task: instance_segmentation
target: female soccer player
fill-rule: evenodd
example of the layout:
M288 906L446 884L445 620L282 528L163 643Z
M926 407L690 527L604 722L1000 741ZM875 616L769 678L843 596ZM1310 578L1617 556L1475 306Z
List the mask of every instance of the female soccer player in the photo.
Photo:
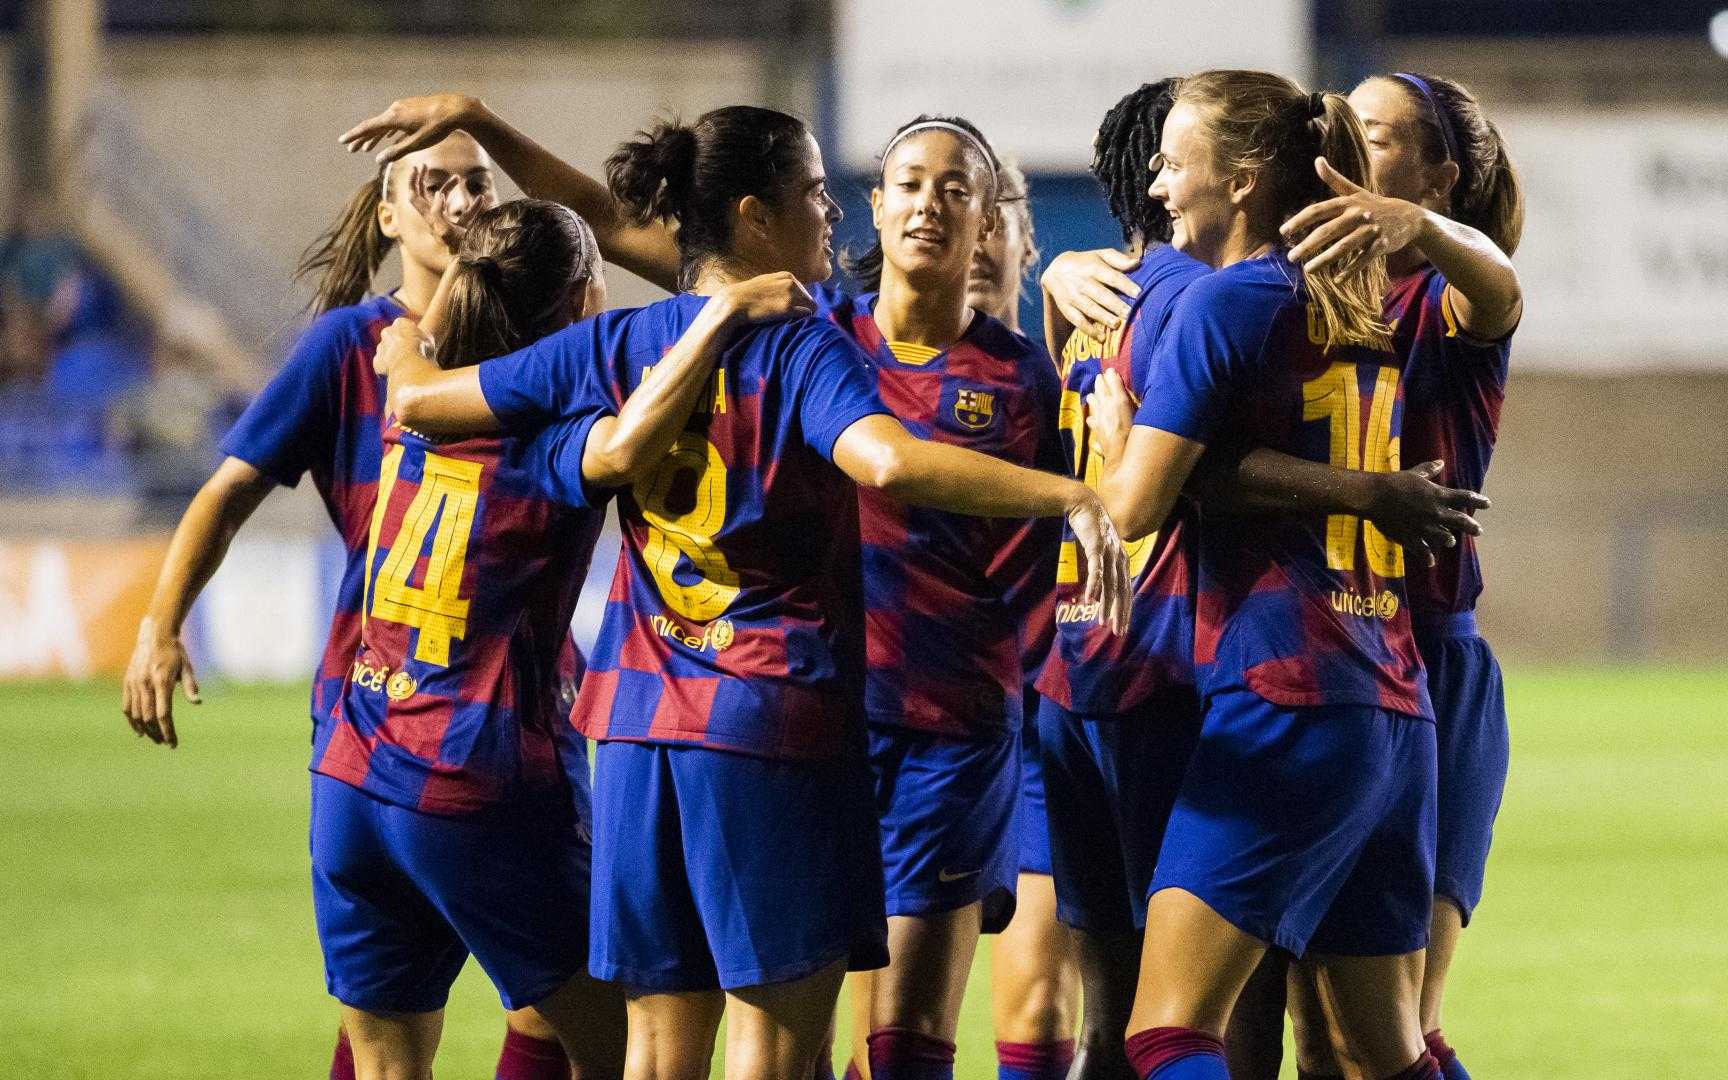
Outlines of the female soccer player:
M1028 683L1021 730L1022 779L1017 820L1019 866L1014 917L992 941L992 1014L1000 1080L1034 1080L1066 1076L1074 1056L1073 1036L1079 1011L1079 980L1071 933L1057 919L1041 761L1036 724L1038 695L1030 686L1048 650L1053 624L1049 589L1023 630ZM967 306L997 318L1012 331L1020 332L1019 309L1024 283L1039 259L1026 179L1018 167L1005 158L999 162L998 224L978 243L967 284Z
M1206 714L1154 870L1128 1053L1138 1075L1166 1080L1228 1077L1221 1041L1233 1002L1269 944L1315 956L1326 989L1371 1076L1414 1078L1439 1074L1422 1041L1416 996L1432 888L1434 769L1432 716L1404 602L1402 551L1376 528L1346 514L1254 520L1208 514L1201 520L1195 661ZM1151 387L1122 446L1107 445L1101 492L1128 535L1138 538L1162 526L1203 449L1248 441L1348 468L1393 469L1399 428L1399 369L1380 321L1385 265L1373 257L1303 275L1279 246L1278 224L1327 195L1310 164L1322 154L1350 178L1367 178L1362 128L1341 96L1309 94L1280 76L1219 70L1184 79L1162 132L1153 193L1172 216L1174 245L1216 270L1188 287L1157 346ZM1104 379L1100 415L1119 416L1120 381Z
M172 695L177 684L194 704L199 701L196 679L180 639L180 628L199 591L217 570L235 533L277 484L293 485L309 471L348 553L323 658L311 691L314 754L321 754L332 729L331 711L352 661L360 627L361 566L379 466L382 384L371 368L377 337L393 318L424 313L452 256L436 230L416 206L408 176L418 168L434 190L454 180L442 204L458 220L495 204L492 163L472 137L449 131L380 170L354 194L332 227L308 249L298 273L319 275L314 305L319 317L223 443L225 459L195 497L175 533L125 677L122 706L135 733L177 747ZM506 1080L533 1080L561 1073L567 1066L552 1030L531 1011L511 1013L497 1073ZM393 248L401 252L402 286L390 294L366 298L375 275ZM333 1057L332 1078L346 1080L354 1074L345 1032Z
M660 1075L704 1072L722 1007L728 1007L727 1073L805 1077L815 1061L843 969L883 964L882 893L862 757L863 664L855 492L842 476L916 504L1006 518L1068 514L1081 536L1097 598L1118 619L1126 574L1114 536L1084 485L912 435L882 407L856 345L831 322L807 318L754 331L727 353L712 394L657 470L620 500L627 550L574 718L602 744L597 754L595 910L591 971L631 986L631 1057ZM743 274L781 269L813 283L829 274L829 235L838 211L826 193L819 150L801 122L772 110L732 106L707 114L690 127L663 124L621 149L608 164L613 197L635 222L671 220L694 293L591 321L517 354L461 371L439 373L417 357L413 326L399 322L381 351L404 423L441 434L499 425L528 429L615 405L719 287ZM604 357L613 384L595 389L582 373Z
M1336 197L1306 209L1285 224L1285 235L1298 240L1290 253L1313 271L1367 254L1385 253L1394 282L1386 300L1386 317L1406 366L1403 451L1419 460L1444 458L1448 483L1479 490L1492 454L1508 368L1510 337L1523 311L1519 281L1509 259L1520 239L1524 211L1517 177L1499 133L1469 91L1445 78L1404 73L1370 78L1348 98L1366 129L1373 182L1371 191L1319 166ZM1467 532L1456 548L1440 550L1431 564L1415 566L1409 578L1411 616L1435 712L1439 785L1435 898L1422 986L1420 1021L1447 1080L1467 1080L1468 1075L1440 1031L1444 982L1459 937L1481 895L1486 858L1507 772L1508 736L1499 666L1473 619L1482 580L1473 538Z

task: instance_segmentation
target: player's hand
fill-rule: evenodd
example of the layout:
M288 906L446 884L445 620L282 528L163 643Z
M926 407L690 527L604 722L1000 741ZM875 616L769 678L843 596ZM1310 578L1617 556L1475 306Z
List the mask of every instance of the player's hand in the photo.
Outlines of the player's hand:
M1096 493L1082 486L1078 489L1084 493L1067 512L1067 520L1084 558L1085 570L1082 604L1099 603L1099 623L1118 635L1127 631L1132 587L1124 545L1113 523Z
M1092 446L1105 462L1113 462L1121 458L1133 421L1135 404L1116 371L1105 370L1095 382L1092 394L1088 395L1086 420Z
M426 222L430 231L452 255L456 254L469 225L482 208L480 200L469 200L460 212L451 212L449 197L461 187L464 178L452 173L436 190L431 187L428 177L428 169L422 165L413 168L410 174L408 188L410 203Z
M722 287L710 302L719 304L730 325L737 326L785 318L794 318L812 315L816 309L815 301L794 275L788 272L776 272L758 276Z
M1436 550L1455 546L1459 535L1480 536L1483 529L1472 512L1489 508L1490 500L1476 492L1446 487L1433 481L1442 472L1443 462L1436 459L1399 472L1370 474L1373 493L1365 515L1389 539L1426 558L1429 565L1434 565Z
M1311 273L1331 265L1348 266L1364 258L1383 256L1406 248L1416 240L1425 221L1427 211L1419 205L1403 200L1382 196L1347 179L1321 157L1315 159L1316 172L1338 197L1308 206L1286 221L1279 229L1287 241L1297 241L1288 253L1289 261L1302 264L1305 272Z
M135 734L174 748L178 742L172 714L174 688L178 684L191 704L201 704L201 698L193 667L178 636L160 634L151 618L146 617L140 625L138 637L123 680L123 712Z
M472 128L487 115L487 108L479 98L450 92L398 99L383 112L361 122L343 134L339 141L349 152L365 152L387 143L375 156L379 163L393 161L408 153L437 144L455 130Z
M1102 342L1111 330L1122 325L1130 312L1130 302L1139 295L1139 286L1125 274L1139 265L1140 257L1110 249L1067 252L1055 258L1041 275L1040 284L1070 325Z
M412 320L405 317L398 317L384 330L374 355L373 367L376 374L388 377L395 366L404 360L428 359L433 345L433 339Z

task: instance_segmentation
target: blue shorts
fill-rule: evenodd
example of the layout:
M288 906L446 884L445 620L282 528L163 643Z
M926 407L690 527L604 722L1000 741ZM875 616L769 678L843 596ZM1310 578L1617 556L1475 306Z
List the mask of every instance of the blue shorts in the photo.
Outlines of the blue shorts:
M1029 690L1021 734L1021 788L1016 820L1019 873L1049 876L1053 873L1050 834L1047 815L1043 759L1037 725L1037 710L1041 697Z
M1438 754L1438 816L1435 894L1456 904L1467 926L1481 897L1494 823L1503 795L1509 766L1509 734L1500 668L1489 645L1475 633L1473 616L1467 612L1435 635L1419 634L1417 642L1427 668L1430 693L1435 711Z
M543 800L531 806L499 806L479 815L450 818L392 805L334 778L312 775L310 838L315 914L330 994L349 1006L371 1012L429 1012L444 1008L450 987L470 953L491 979L507 1009L533 1006L587 967L590 845L566 801Z
M1174 807L1151 889L1179 888L1194 894L1238 929L1295 954L1402 955L1426 947L1435 865L1436 777L1434 725L1428 721L1369 706L1280 707L1246 690L1209 698L1199 741Z
M1014 913L1019 857L1015 815L1021 781L1020 734L1017 730L996 738L976 741L932 735L895 726L872 725L869 730L869 755L875 782L876 806L881 818L881 860L884 870L887 915L912 916L952 911L981 901L984 933L995 933L1005 928Z
M596 751L593 916L589 968L594 976L650 992L728 990L799 980L845 958L853 971L886 966L887 956L879 843L862 752L823 762L768 760L722 750L613 741L600 744Z
M1183 686L1158 695L1127 713L1096 720L1073 713L1047 698L1041 702L1037 718L1044 754L1048 823L1059 920L1070 926L1094 933L1130 933L1144 926L1147 898L1167 822L1200 728L1200 706L1193 689Z

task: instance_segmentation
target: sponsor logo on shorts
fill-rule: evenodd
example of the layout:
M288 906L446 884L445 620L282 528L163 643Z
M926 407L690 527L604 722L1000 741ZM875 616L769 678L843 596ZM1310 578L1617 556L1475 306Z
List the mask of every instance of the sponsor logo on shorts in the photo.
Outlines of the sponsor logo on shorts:
M704 651L710 650L716 653L726 650L735 641L735 628L729 619L719 619L704 626L699 635L666 615L654 615L650 621L654 632L667 639L692 649Z
M1396 594L1388 589L1372 595L1364 595L1351 590L1335 590L1330 595L1331 606L1336 612L1360 617L1374 617L1388 621L1396 617L1400 604Z

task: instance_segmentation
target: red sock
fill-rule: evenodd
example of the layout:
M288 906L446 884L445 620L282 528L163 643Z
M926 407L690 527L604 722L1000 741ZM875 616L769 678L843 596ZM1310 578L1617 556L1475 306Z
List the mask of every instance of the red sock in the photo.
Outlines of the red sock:
M357 1080L351 1046L345 1031L339 1027L338 1036L329 1071L329 1080Z
M1030 1043L997 1041L995 1045L998 1059L998 1080L1062 1080L1066 1075L1075 1057L1075 1042L1071 1039L1050 1042Z
M1204 1062L1210 1068L1197 1067L1183 1071L1198 1078L1213 1074L1226 1078L1228 1074L1224 1062L1222 1040L1205 1032L1181 1027L1161 1027L1148 1029L1129 1035L1125 1045L1126 1053L1136 1075L1146 1080L1167 1066L1189 1058L1216 1060Z
M570 1073L570 1063L560 1042L556 1040L544 1040L507 1027L495 1072L495 1080L568 1080Z
M872 1080L953 1080L955 1043L910 1029L889 1027L873 1031L867 1038Z
M863 1075L856 1061L849 1058L843 1080L863 1080Z
M1457 1057L1455 1050L1450 1047L1440 1029L1436 1029L1425 1034L1424 1039L1429 1052L1434 1058L1443 1072Z
M1433 1055L1426 1051L1409 1067L1384 1079L1387 1080L1442 1080L1441 1070Z

